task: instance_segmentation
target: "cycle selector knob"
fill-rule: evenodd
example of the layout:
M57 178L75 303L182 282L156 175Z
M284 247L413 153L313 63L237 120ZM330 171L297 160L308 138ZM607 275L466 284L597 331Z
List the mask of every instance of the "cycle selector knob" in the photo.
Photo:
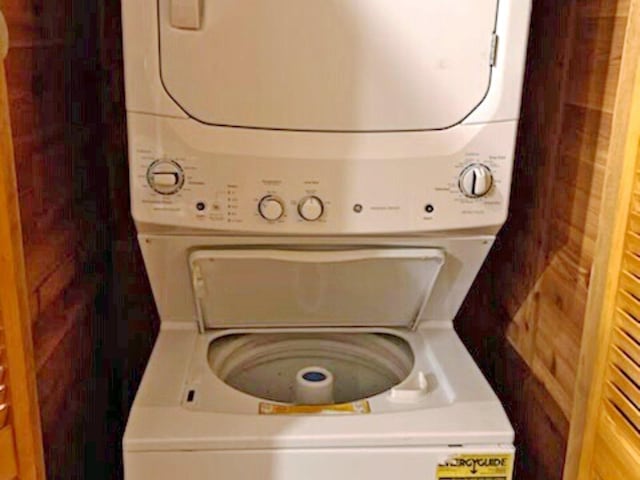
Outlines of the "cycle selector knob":
M147 169L147 180L150 187L156 192L165 195L171 195L176 193L181 190L184 185L184 172L178 163L170 160L157 160Z
M478 164L473 164L464 169L459 178L459 185L460 189L465 196L472 198L480 198L486 196L492 189L494 182L494 178L490 169L484 165Z
M285 209L282 200L274 196L270 195L261 199L258 206L258 210L261 216L265 219L269 221L276 221L280 219L284 214Z
M324 212L324 205L321 199L315 196L307 196L300 201L298 205L298 211L300 216L305 220L311 222L319 220L322 216Z

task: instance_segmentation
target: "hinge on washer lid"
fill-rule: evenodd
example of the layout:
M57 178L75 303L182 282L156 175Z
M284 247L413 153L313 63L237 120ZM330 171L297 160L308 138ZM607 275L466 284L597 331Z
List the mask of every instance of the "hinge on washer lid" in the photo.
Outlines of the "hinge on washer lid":
M491 46L490 61L490 65L491 67L495 67L497 63L497 59L499 42L499 37L497 34L493 34L492 37Z
M197 264L192 267L192 281L195 295L199 299L205 298L206 292L206 286L200 268Z
M204 302L206 295L206 285L203 278L200 266L196 264L192 264L192 283L196 302L197 318L196 320L198 325L199 332L202 333L205 331L205 309Z

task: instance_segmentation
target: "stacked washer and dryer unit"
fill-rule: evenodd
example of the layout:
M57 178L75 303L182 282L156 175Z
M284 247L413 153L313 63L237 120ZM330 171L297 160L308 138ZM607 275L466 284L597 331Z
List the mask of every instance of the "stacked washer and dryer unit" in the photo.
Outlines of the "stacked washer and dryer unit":
M511 478L514 434L502 406L455 333L452 322L507 216L530 11L530 0L331 0L320 2L293 0L123 0L127 111L132 208L162 327L130 415L123 444L126 480L203 479L325 480L380 479Z

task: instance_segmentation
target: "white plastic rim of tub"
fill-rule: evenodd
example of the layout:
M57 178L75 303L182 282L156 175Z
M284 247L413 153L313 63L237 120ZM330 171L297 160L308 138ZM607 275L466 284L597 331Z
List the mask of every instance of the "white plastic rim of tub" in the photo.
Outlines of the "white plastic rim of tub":
M265 400L291 404L295 403L296 375L303 369L311 365L331 371L334 382L333 403L339 404L365 399L386 391L403 382L412 371L414 358L411 348L406 341L393 335L369 333L254 333L250 334L236 334L220 337L211 343L208 356L209 364L214 374L231 387L254 397Z

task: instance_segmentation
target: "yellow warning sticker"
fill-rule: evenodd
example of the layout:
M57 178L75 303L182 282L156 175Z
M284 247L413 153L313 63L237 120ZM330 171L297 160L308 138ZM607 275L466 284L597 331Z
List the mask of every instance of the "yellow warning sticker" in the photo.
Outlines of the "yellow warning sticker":
M365 401L357 401L359 402L331 405L289 405L266 403L260 403L259 408L259 413L263 415L288 415L323 414L367 414L371 413L369 402Z
M478 479L489 480L512 480L513 466L513 454L462 454L451 457L437 467L436 480L474 480Z

